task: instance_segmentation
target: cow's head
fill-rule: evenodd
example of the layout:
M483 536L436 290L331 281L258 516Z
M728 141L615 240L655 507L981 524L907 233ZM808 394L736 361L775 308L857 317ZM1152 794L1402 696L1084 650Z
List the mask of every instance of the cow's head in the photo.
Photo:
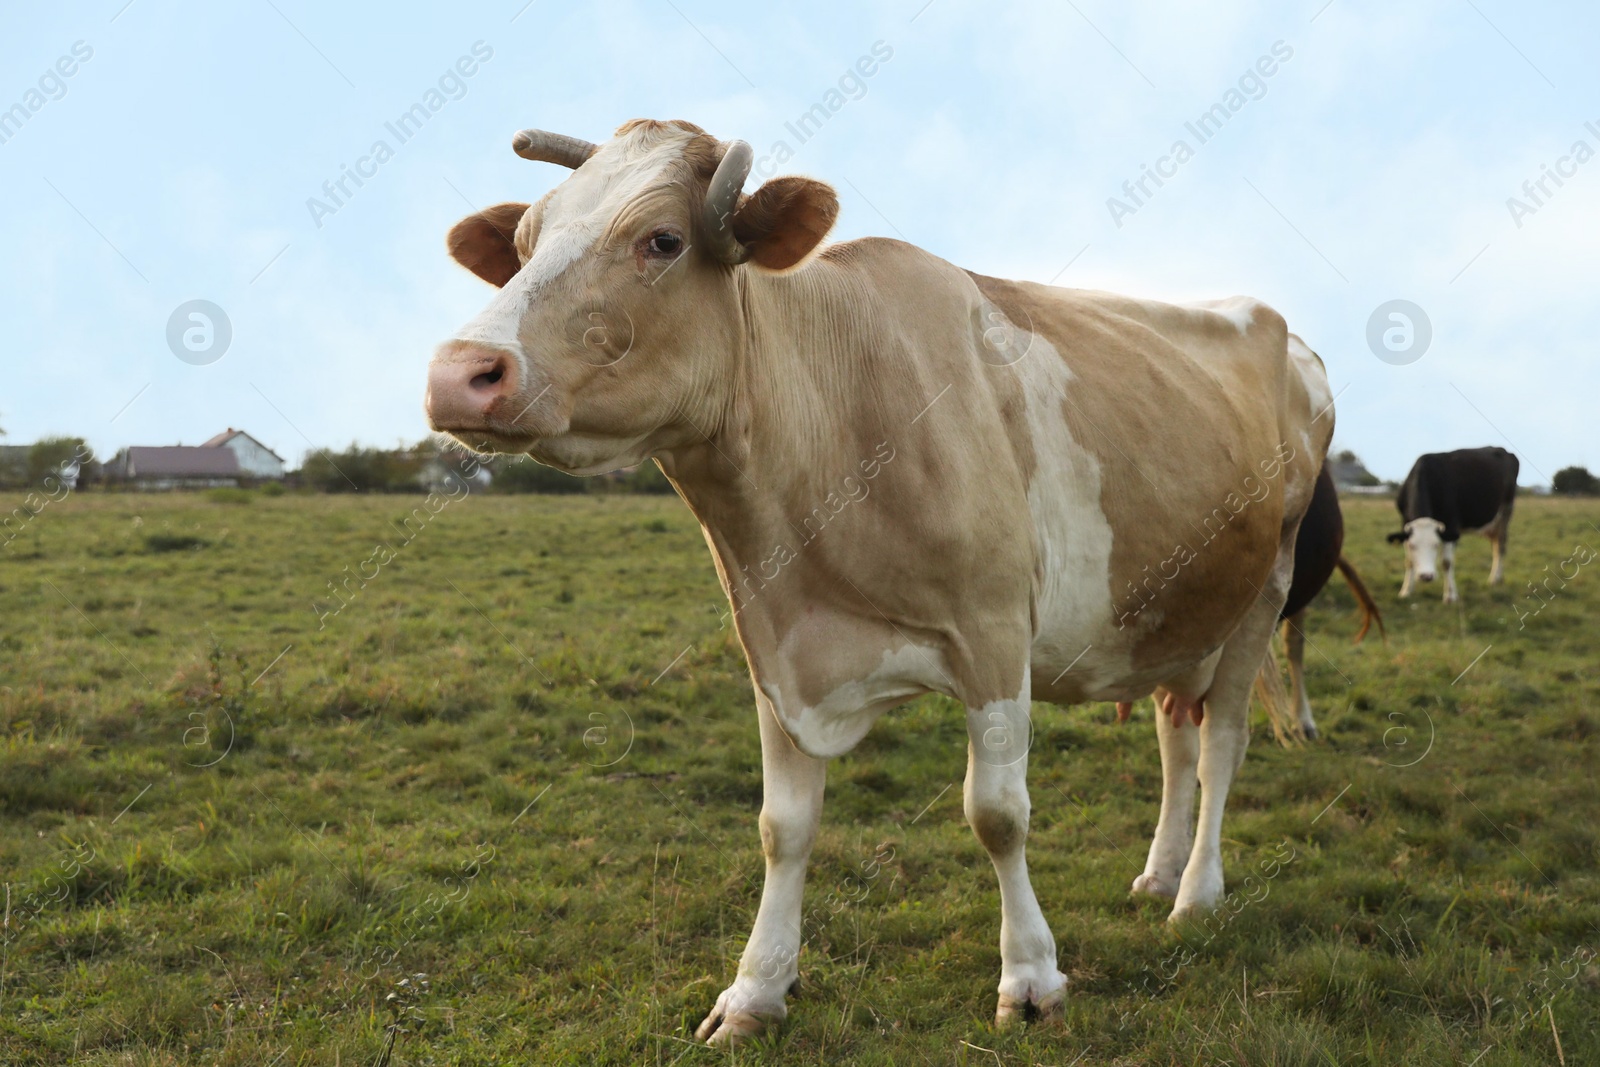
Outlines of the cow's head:
M458 262L500 289L486 309L439 348L430 367L426 405L430 423L476 449L528 453L540 461L579 475L604 472L704 437L722 423L745 337L740 272L792 270L816 249L837 217L837 197L828 185L801 177L777 177L748 197L740 193L753 156L744 141L720 142L689 123L634 120L602 146L533 129L517 134L512 147L521 156L572 167L574 173L535 204L505 203L464 218L448 235L449 252Z
M1447 535L1445 524L1433 518L1419 518L1406 523L1401 532L1388 534L1389 543L1405 543L1407 569L1423 582L1432 581L1436 574L1441 545L1447 540L1456 540Z

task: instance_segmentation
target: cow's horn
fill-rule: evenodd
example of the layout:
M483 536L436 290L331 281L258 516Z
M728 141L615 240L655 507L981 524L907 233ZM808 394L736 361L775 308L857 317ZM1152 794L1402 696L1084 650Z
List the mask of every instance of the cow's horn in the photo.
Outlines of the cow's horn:
M735 140L729 144L709 185L703 211L703 221L714 254L725 263L736 264L744 262L750 256L750 249L739 242L732 231L732 217L745 181L752 166L753 152L749 144L741 140Z
M579 167L598 149L595 144L581 139L537 129L525 129L515 134L512 146L517 155L527 159L555 163L575 170Z

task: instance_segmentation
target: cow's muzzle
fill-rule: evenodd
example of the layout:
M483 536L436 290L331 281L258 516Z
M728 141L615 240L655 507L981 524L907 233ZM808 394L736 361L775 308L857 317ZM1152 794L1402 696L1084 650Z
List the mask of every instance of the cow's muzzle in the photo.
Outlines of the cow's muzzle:
M515 404L521 388L519 364L514 354L504 349L471 341L453 340L441 346L430 366L425 404L426 412L433 429L444 432L513 431L519 413Z

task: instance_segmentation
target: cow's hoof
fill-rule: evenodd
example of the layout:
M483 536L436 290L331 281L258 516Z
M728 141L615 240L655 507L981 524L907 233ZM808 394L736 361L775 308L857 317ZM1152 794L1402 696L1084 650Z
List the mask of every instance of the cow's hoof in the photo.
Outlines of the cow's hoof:
M1319 733L1317 728L1314 723L1301 723L1302 737L1308 741L1316 741L1319 737Z
M733 1047L783 1021L787 1012L780 993L776 994L742 977L719 995L716 1005L695 1031L696 1038L711 1045Z
M1175 906L1167 921L1172 924L1201 920L1211 914L1215 909L1212 905L1196 901Z
M1040 1023L1058 1022L1064 1018L1065 999L1067 990L1065 976L1057 974L1060 985L1052 991L1041 996L1030 993L1026 996L1014 997L1002 993L998 1000L995 1022L996 1029L1007 1029L1027 1022Z
M1220 863L1192 865L1186 868L1183 883L1175 901L1169 921L1174 923L1204 917L1214 911L1224 898L1224 881Z
M1137 877L1132 884L1131 893L1140 894L1169 899L1176 898L1178 891L1178 884L1169 884L1156 875L1148 873L1144 873Z
M781 1020L773 1016L742 1012L724 1013L720 1010L714 1010L696 1030L696 1038L712 1046L735 1047L756 1036Z
M1169 924L1175 924L1203 920L1216 911L1222 899L1220 888L1215 894L1180 894L1180 898L1175 901L1173 909L1167 920Z

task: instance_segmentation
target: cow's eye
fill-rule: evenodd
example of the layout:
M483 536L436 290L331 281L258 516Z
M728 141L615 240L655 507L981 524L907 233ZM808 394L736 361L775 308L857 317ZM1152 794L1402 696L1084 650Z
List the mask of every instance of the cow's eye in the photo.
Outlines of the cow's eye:
M648 243L649 250L653 253L661 255L674 255L681 249L682 239L675 234L663 232L653 236Z

